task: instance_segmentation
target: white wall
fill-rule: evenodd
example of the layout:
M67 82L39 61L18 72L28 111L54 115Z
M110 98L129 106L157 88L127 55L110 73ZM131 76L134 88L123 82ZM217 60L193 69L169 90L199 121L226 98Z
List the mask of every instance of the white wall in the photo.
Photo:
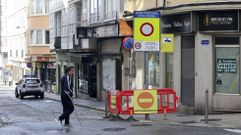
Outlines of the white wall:
M179 96L181 95L181 36L179 35L175 35L174 40L174 52L173 56L174 54L173 59L173 81L174 89L176 92L178 97Z
M195 109L196 113L198 113L202 111L204 111L205 99L205 90L208 89L209 91L209 101L210 109L211 111L213 87L214 80L213 82L214 69L213 71L214 67L215 61L213 61L213 51L212 36L211 34L202 34L198 32L197 33L195 37L195 74L196 72L195 79ZM201 42L203 40L209 40L209 44L207 45L202 45Z

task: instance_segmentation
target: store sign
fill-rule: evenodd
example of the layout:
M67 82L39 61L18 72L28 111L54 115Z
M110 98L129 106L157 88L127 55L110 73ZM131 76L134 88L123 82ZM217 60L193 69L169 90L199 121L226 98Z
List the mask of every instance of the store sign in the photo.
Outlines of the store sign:
M185 13L187 14L182 14L172 15L162 16L161 19L161 25L162 33L188 33L192 32L191 13Z
M174 48L174 34L161 34L161 52L173 52Z
M217 59L217 72L220 73L236 73L236 59Z
M114 25L110 25L101 27L97 27L89 28L87 31L87 38L97 38L112 37L118 37L119 35L119 28L118 24L112 24Z
M239 23L238 25L239 20L238 11L211 11L209 12L201 12L199 15L199 30L202 31L238 31L239 29Z
M148 11L141 12L143 11L135 11L134 14L134 51L159 51L160 49L160 12L154 12Z
M40 62L48 62L49 61L49 57L37 57L37 61Z

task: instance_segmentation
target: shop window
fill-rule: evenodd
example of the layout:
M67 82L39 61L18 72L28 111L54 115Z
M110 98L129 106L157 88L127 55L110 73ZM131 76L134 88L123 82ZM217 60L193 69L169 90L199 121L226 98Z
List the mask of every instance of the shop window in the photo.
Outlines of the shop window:
M149 52L148 55L148 62L147 60L148 64L147 63L148 67L147 65L148 75L148 84L151 85L155 86L159 86L160 79L159 62L160 64L159 59L159 52Z
M240 58L240 54L239 43L238 43L220 44L217 40L221 39L226 42L225 37L221 37L223 38L215 38L216 48L216 93L236 94L240 94L239 87L240 80L239 79ZM239 40L235 40L237 41L239 42Z
M166 53L165 66L166 71L165 76L165 87L170 88L174 87L173 86L173 53Z

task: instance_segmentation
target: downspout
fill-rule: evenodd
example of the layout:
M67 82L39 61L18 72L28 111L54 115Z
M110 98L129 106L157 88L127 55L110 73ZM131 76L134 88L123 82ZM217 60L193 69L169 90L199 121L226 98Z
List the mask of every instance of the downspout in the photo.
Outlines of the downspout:
M166 6L166 2L168 1L164 0L163 1L163 8L167 7Z
M101 50L101 40L99 39L97 39L97 55L98 59L97 57L99 65L100 66L98 66L100 71L97 70L97 76L100 76L96 78L100 78L99 79L99 89L100 87L99 91L97 86L97 99L98 101L102 101L103 97L102 96L103 87L102 82L103 81L102 78L103 78L102 75L102 65ZM97 85L98 83L98 79L97 80Z

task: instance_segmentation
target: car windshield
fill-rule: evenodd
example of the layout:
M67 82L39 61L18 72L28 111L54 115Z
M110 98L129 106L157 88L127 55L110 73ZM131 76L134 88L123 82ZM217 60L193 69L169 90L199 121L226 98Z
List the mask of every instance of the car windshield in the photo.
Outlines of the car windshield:
M40 80L38 79L27 79L26 78L25 83L30 84L35 84L40 83Z

